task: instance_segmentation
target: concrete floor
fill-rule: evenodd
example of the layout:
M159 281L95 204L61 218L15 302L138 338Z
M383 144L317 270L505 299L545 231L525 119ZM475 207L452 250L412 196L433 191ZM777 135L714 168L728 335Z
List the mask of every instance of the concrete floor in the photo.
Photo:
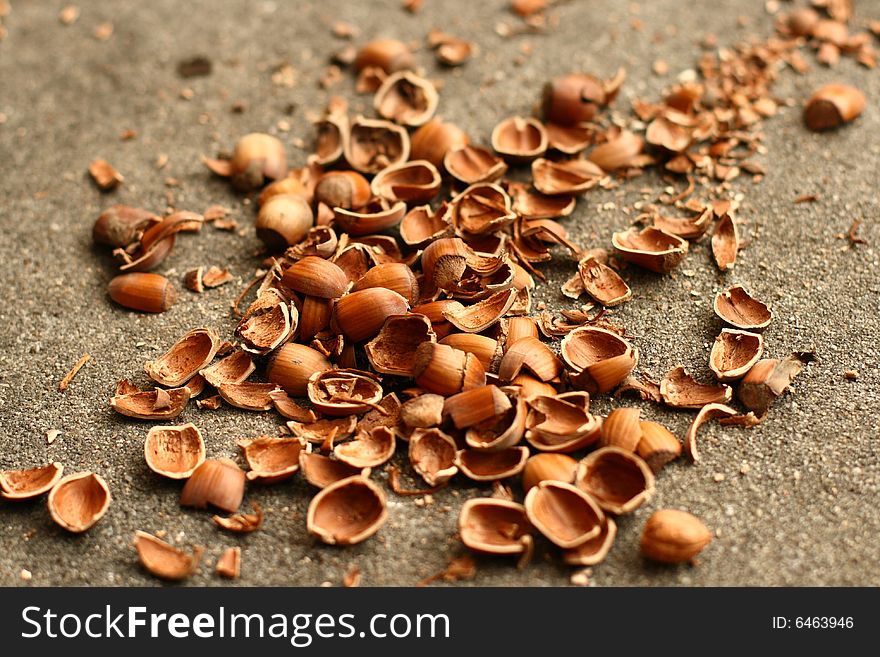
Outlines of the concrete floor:
M289 120L292 164L305 161L294 141L312 139L305 112L321 107L329 94L316 86L330 52L344 44L330 34L333 20L345 20L361 29L360 41L381 34L420 41L434 25L479 43L479 55L459 71L435 71L429 52L418 55L431 74L444 78L440 111L483 143L500 117L530 111L546 78L574 69L609 75L622 65L630 73L617 107L624 110L634 97L654 98L681 70L694 66L700 37L713 31L722 44L769 34L772 23L761 0L701 3L655 0L635 6L613 0L569 2L556 9L561 24L550 34L501 39L492 28L500 21L516 24L503 1L459 3L429 1L417 16L402 11L397 0L381 2L81 2L79 22L65 28L56 17L62 2L14 1L0 55L0 227L0 275L7 299L0 307L0 468L28 467L58 459L72 472L91 469L105 476L115 497L107 516L84 536L70 536L50 522L44 501L0 505L0 585L20 585L22 568L32 572L31 585L154 585L130 547L134 530L165 530L178 544L207 546L203 568L189 584L218 585L212 566L224 546L242 545L242 585L337 585L351 564L361 567L364 585L410 585L439 570L463 549L454 537L460 503L489 489L460 479L426 506L389 494L390 520L377 537L351 549L332 549L316 543L305 531L304 514L311 492L302 480L248 491L246 503L258 501L268 513L263 530L241 538L218 531L207 514L178 507L179 484L158 479L143 464L142 443L148 424L122 419L107 406L116 380L127 375L143 381L142 366L188 329L205 323L231 333L229 305L241 286L237 283L197 296L183 290L177 307L157 317L124 312L104 298L113 263L90 244L91 224L102 209L116 202L163 210L170 191L177 207L200 211L216 202L233 208L246 233L242 237L208 228L196 236L183 235L160 271L176 279L195 265L227 265L244 282L256 264L251 208L200 165L199 156L231 146L236 136L253 130L276 132L279 119ZM679 362L706 376L708 348L720 328L711 311L711 298L722 286L740 282L774 307L776 318L765 335L768 356L813 349L818 357L761 425L750 430L708 425L701 435L702 463L675 463L662 471L652 503L623 520L610 557L590 575L594 585L880 585L878 414L880 410L880 296L877 173L880 168L880 76L845 59L838 69L782 75L775 92L800 104L821 83L839 79L864 89L870 103L862 119L838 132L816 135L804 130L797 106L765 123L767 176L760 186L741 181L747 245L733 273L717 274L706 243L697 244L677 274L663 278L628 272L636 297L613 315L634 334L642 353L641 370L657 378ZM718 535L695 567L657 567L642 561L637 548L640 529L653 509L681 507L699 515ZM617 192L591 192L565 224L582 246L608 246L611 233L629 222L619 210L596 211L603 203L631 204L654 178L646 177ZM277 417L227 409L202 414L193 407L181 417L202 427L210 456L236 456L235 439L273 430ZM571 573L542 541L533 564L519 573L507 559L478 559L477 585L565 585ZM100 194L85 176L91 158L108 158L125 176L125 184L114 194ZM574 270L565 265L551 271L551 282L537 295L552 308L572 307L557 287ZM209 77L181 80L176 62L200 53L212 58L214 71ZM645 413L682 435L692 415L644 405ZM61 377L85 350L94 356L63 395L56 390ZM272 84L272 70L287 62L297 71L293 88ZM857 217L867 244L853 248L840 237ZM353 96L349 76L330 91L352 96L354 108L367 108L370 98ZM91 31L106 20L115 26L109 41L96 40ZM670 64L669 76L654 76L650 64L660 56ZM876 3L860 3L859 19L880 18ZM817 194L816 203L793 204L802 194ZM51 428L63 432L51 446L44 435ZM235 101L248 103L244 114L229 111ZM138 133L130 142L118 138L128 128ZM153 165L162 153L169 158L164 170ZM858 370L858 380L844 380L844 370ZM519 58L526 43L534 52Z

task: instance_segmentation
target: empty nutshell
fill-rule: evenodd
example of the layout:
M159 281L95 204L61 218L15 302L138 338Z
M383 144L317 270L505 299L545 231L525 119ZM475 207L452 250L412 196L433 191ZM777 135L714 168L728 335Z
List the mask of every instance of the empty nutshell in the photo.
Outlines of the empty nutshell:
M566 364L575 372L571 381L579 388L585 390L591 394L597 394L612 391L634 369L638 361L639 351L623 338L608 330L588 326L574 329L562 340L561 355Z
M618 515L630 513L650 499L654 492L654 476L647 464L637 455L632 452L613 446L607 446L592 452L579 463L576 479L577 487L588 493L605 511Z
M649 518L644 527L640 541L642 554L652 560L664 563L677 563L689 561L702 551L712 541L712 533L699 519L690 513L673 509L662 509L657 511Z
M211 459L200 464L189 478L181 491L180 505L206 509L209 505L230 513L237 511L243 499L246 479L245 474L235 463L228 459L217 460Z
M564 564L575 566L591 566L596 565L604 561L613 544L617 534L617 526L612 517L606 515L600 533L590 540L575 548L565 550L562 555Z
M456 463L460 471L467 477L475 481L496 481L514 476L522 472L529 457L529 448L524 446L515 446L498 451L489 451L466 449L459 451L456 458Z
M558 546L565 549L575 548L600 534L605 518L604 513L590 495L571 484L552 480L544 480L532 487L526 495L524 506L529 520L545 537Z
M719 383L700 383L689 374L683 366L678 366L665 374L660 384L660 395L666 405L678 408L699 408L711 403L728 403L732 397L732 390L730 386Z
M204 549L200 547L194 547L192 553L188 553L171 545L148 533L137 530L135 538L135 545L141 565L153 575L159 578L170 581L180 581L186 579L197 570Z
M548 138L546 130L541 122L533 118L516 116L503 120L494 127L491 137L491 144L493 149L506 160L514 162L528 162L544 154L548 147Z
M376 426L370 430L360 433L352 440L337 445L333 451L336 458L354 468L360 469L377 467L390 460L394 453L396 446L396 440L394 431L385 426Z
M727 383L742 378L760 358L763 352L763 337L759 334L741 330L729 329L722 329L721 333L717 336L710 353L709 366L719 381Z
M736 329L756 331L767 327L772 319L772 314L767 305L751 296L741 285L736 285L719 292L716 296L713 303L713 309L716 315L724 322Z
M688 242L678 236L667 233L657 228L650 226L640 230L631 227L628 231L614 233L612 240L612 245L618 255L629 262L657 273L667 273L673 270L684 258L688 251Z
M250 469L246 474L247 480L267 484L273 484L291 478L300 468L300 453L311 451L311 445L302 438L285 436L278 437L272 436L260 436L255 438L238 440L237 444L242 451Z
M218 350L221 343L216 330L209 328L198 328L188 332L182 337L163 354L153 361L146 362L144 368L149 377L161 385L171 387L177 387L184 384L212 361Z
M490 498L477 498L466 501L462 507L459 516L459 533L465 546L477 552L487 554L530 556L533 549L533 539L531 534L534 530L527 516L524 505L512 501Z
M50 516L59 526L72 533L82 533L94 526L106 513L111 502L110 490L105 481L100 475L89 472L82 472L63 477L49 490L48 505Z
M173 479L185 479L191 476L197 467L204 462L206 452L204 440L199 429L191 423L178 426L154 426L149 430L144 443L144 454L147 465L154 472L162 476Z
M360 474L335 482L324 488L314 497L309 505L307 516L307 530L325 543L333 545L350 545L362 542L377 532L388 518L385 495L375 483Z
M444 484L457 474L459 469L457 463L457 445L453 438L436 427L427 429L416 429L410 436L408 451L409 460L413 468L425 481L431 487Z
M338 481L357 475L369 477L371 468L357 468L346 463L315 452L301 451L300 456L300 467L303 475L308 483L318 488L324 488Z
M556 395L554 390L551 394L537 394L527 397L528 413L526 421L526 439L535 449L546 452L570 453L591 445L598 441L600 437L602 423L600 419L589 413L589 393L575 391Z
M437 107L439 96L435 87L430 81L409 71L398 71L388 76L376 92L374 99L374 107L379 115L400 124L412 127L421 126L431 119Z
M62 477L64 466L58 462L53 462L43 466L28 469L0 471L0 498L8 500L21 500L32 499L50 491Z

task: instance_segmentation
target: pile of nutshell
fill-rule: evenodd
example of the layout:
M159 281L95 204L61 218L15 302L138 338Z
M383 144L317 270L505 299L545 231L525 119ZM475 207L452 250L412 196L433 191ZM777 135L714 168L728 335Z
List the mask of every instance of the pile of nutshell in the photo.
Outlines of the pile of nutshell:
M317 143L304 168L289 169L283 143L267 133L241 136L229 157L203 159L208 168L243 192L258 192L257 234L271 254L236 302L235 342L223 341L213 326L191 329L144 369L156 387L144 390L120 380L110 404L119 414L153 423L143 444L146 463L157 475L183 481L181 505L224 511L213 520L229 532L255 532L264 520L261 510L239 512L247 484L277 484L299 473L317 490L308 507L307 530L327 544L351 545L371 538L387 520L386 491L375 473L402 448L425 488L403 489L397 468L386 465L387 483L394 495L434 494L457 476L494 484L492 495L468 500L459 511L460 540L474 552L512 556L521 568L530 560L537 534L556 545L565 564L588 567L602 562L616 540L616 519L650 501L661 468L681 455L698 462L698 430L708 420L749 427L759 422L803 367L804 354L765 358L762 332L772 320L771 310L739 284L719 291L712 306L725 325L707 357L716 381L699 381L678 366L657 382L636 374L640 349L604 312L632 299L625 269L636 266L664 276L681 265L692 242L709 236L715 265L723 272L734 268L740 241L731 184L739 175L762 173L752 158L761 148L756 126L779 109L770 88L782 66L803 67L802 45L822 46L813 32L833 18L802 8L781 19L776 37L703 55L699 80L677 84L658 102L635 101L635 118L628 127L609 120L609 109L626 77L622 71L606 81L581 72L552 79L542 90L539 115L501 119L484 146L453 124L434 117L440 97L433 83L417 73L409 46L389 38L363 45L351 63L359 74L359 88L373 91L376 117L348 116L346 102L336 97L316 124ZM93 237L120 257L122 272L109 283L109 295L117 304L143 312L164 312L179 298L172 282L152 270L171 252L178 234L223 219L223 211L155 213L118 204L100 214ZM615 188L651 167L686 181L682 193L665 195L604 248L583 249L570 240L563 220L593 187ZM60 463L0 474L0 492L9 500L47 493L51 518L70 532L85 532L105 514L112 498L103 477L90 472L64 476ZM278 434L237 441L248 470L228 459L208 459L198 426L170 424L192 403L207 412L225 404L256 412L275 412L286 420ZM712 541L712 531L684 510L662 509L650 516L642 530L643 555L659 562L689 562ZM805 121L812 130L830 129L858 117L866 101L858 89L829 84L806 103ZM617 407L604 418L590 411L591 398L626 391L674 408L696 411L683 440L633 407ZM164 579L181 580L197 569L202 550L182 550L140 531L134 541L144 568ZM573 276L561 288L566 297L590 301L557 317L533 307L533 290L544 278L539 267L561 251L572 260ZM229 271L201 268L185 275L186 286L197 292L231 281ZM217 573L236 578L240 567L240 548L230 548L217 563ZM122 180L105 162L91 167L96 183L112 188ZM522 500L503 484L514 478L521 481ZM735 395L744 411L729 406Z

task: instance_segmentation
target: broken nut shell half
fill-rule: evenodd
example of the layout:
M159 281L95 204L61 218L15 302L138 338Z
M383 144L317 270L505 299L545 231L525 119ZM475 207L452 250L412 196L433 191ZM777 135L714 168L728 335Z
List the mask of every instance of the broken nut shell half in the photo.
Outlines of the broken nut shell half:
M51 518L61 527L72 533L82 533L94 526L106 513L111 502L110 490L105 481L100 475L89 472L83 472L66 476L59 480L51 490L48 497L48 506Z
M362 542L377 532L388 518L385 495L375 483L363 476L357 475L333 483L321 490L312 500L309 506L307 516L307 530L327 544L336 545L350 545Z

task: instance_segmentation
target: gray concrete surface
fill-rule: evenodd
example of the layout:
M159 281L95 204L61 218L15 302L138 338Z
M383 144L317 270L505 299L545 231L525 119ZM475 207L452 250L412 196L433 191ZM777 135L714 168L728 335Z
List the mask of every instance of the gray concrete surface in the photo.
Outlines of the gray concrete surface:
M238 283L198 296L183 291L177 307L158 317L124 312L104 298L113 263L90 245L90 226L102 208L121 202L162 211L169 190L179 208L202 210L215 202L234 208L245 236L207 229L197 236L184 236L160 270L177 278L197 265L227 265L244 281L255 266L251 208L202 168L198 156L232 145L235 136L254 130L276 132L279 119L289 120L292 164L305 161L292 140L312 138L305 110L319 107L329 94L315 85L330 52L344 44L329 33L333 20L345 20L361 28L360 40L381 34L420 41L434 25L479 43L479 56L458 71L437 72L427 51L419 60L444 81L440 111L484 143L494 123L505 115L530 111L544 79L576 68L608 75L622 64L630 71L618 109L637 96L652 98L699 55L698 40L709 31L726 44L772 30L762 0L693 3L662 0L642 3L638 15L629 3L601 0L564 3L557 11L561 25L550 34L500 39L492 28L499 21L515 23L502 2L428 2L415 17L400 10L397 0L382 2L82 2L79 22L63 27L56 17L62 2L14 1L0 57L0 201L0 277L4 289L0 317L0 468L18 468L58 459L72 472L91 469L106 476L115 499L106 518L84 536L67 535L49 520L44 501L0 505L0 585L21 585L20 570L30 570L33 585L156 585L138 565L131 543L134 530L165 530L177 543L206 545L204 566L190 584L222 585L211 569L222 548L239 543L243 551L242 585L337 585L351 563L361 568L365 585L410 585L440 569L463 549L454 537L460 502L489 489L459 480L427 506L390 495L390 520L377 537L349 550L318 545L305 531L304 514L311 492L302 481L248 490L246 504L257 500L268 512L263 531L241 538L218 531L207 514L178 507L179 485L154 477L142 460L142 441L148 426L116 416L107 405L116 379L129 375L143 381L142 365L191 327L208 323L230 333L229 305ZM734 272L719 276L705 243L696 245L678 274L663 279L628 273L636 298L613 315L635 335L643 354L640 369L657 377L678 362L705 376L708 348L719 328L709 304L719 287L739 281L775 307L776 320L765 334L769 356L811 349L819 356L762 425L750 430L712 425L700 437L704 461L696 467L681 461L662 471L652 503L621 520L618 540L606 562L592 571L594 585L880 585L878 417L880 386L877 172L880 168L880 76L845 60L836 71L815 67L807 76L782 75L776 93L799 103L820 83L839 79L862 87L870 100L864 116L846 129L818 136L805 131L796 107L765 123L767 177L761 185L740 182L748 243ZM696 567L656 567L644 562L636 549L641 526L654 508L683 507L702 517L718 536ZM632 203L651 177L616 192L591 192L565 224L584 246L607 245L611 234L629 222L619 210L596 211L604 202ZM235 456L234 439L272 430L278 418L226 409L206 414L192 408L180 419L202 426L211 456ZM542 542L532 565L520 573L505 559L478 559L478 585L565 585L571 573ZM101 195L86 178L87 164L98 155L110 160L127 177L122 189ZM209 77L181 81L175 63L199 53L211 57L215 70ZM572 270L561 266L538 296L552 308L569 307L557 287ZM644 405L645 413L683 434L691 415ZM55 387L84 350L94 356L63 395ZM271 70L286 61L297 71L294 88L272 85ZM853 248L839 237L857 217L868 244ZM111 20L115 33L104 43L92 37L93 28ZM654 76L649 66L659 56L671 64L669 76ZM861 2L859 19L880 18L877 4ZM819 195L816 204L792 204L802 193ZM64 433L49 447L44 433L52 428ZM331 92L351 94L348 76ZM243 115L229 111L238 99L248 103ZM119 133L136 129L137 139L121 142ZM158 171L153 162L164 152L169 165ZM859 371L858 381L843 380L844 370ZM517 59L524 43L534 48L531 56ZM168 176L180 180L180 187L165 188ZM179 96L186 86L195 93L190 101Z

